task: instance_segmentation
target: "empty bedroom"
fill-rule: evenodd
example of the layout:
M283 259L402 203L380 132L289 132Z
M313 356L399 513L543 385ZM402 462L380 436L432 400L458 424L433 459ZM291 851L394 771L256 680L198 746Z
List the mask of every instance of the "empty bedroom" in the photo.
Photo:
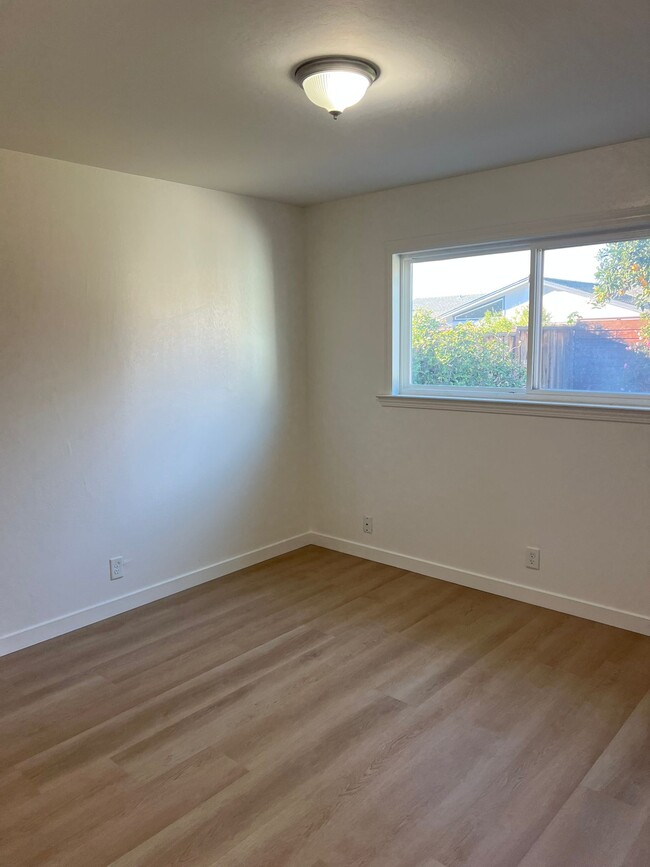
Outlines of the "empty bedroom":
M1 0L0 5L0 866L9 867L646 867L650 864L650 111L650 17L644 0L455 0L58 0Z

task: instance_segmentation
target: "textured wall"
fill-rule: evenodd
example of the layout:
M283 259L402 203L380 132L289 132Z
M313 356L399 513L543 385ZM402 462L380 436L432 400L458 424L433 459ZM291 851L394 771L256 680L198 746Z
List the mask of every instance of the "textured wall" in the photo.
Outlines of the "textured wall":
M92 606L312 529L615 608L650 614L647 520L650 509L650 436L647 427L605 422L393 409L379 406L374 395L385 390L389 301L387 250L395 240L494 234L507 224L526 230L542 221L581 219L647 205L648 142L636 142L494 171L388 191L310 208L307 212L308 312L303 294L304 213L296 208L0 150L0 636ZM528 544L542 547L542 573L524 570L522 550ZM127 576L116 584L108 581L108 557L124 555ZM374 536L361 533L361 515L374 515Z
M305 366L302 214L296 208L0 150L0 597L0 636L93 605L305 531ZM112 584L108 579L108 557L124 555L126 578Z
M441 237L460 244L475 236L502 238L503 226L516 226L523 233L541 222L587 221L607 213L648 206L649 140L594 150L509 168L362 196L308 209L308 256L310 372L313 530L606 606L650 615L650 567L648 525L650 510L650 429L648 425L381 407L374 396L386 391L390 294L388 250L397 241ZM542 572L536 573L524 568L524 548L529 545L542 547ZM374 516L374 535L362 534L363 514Z

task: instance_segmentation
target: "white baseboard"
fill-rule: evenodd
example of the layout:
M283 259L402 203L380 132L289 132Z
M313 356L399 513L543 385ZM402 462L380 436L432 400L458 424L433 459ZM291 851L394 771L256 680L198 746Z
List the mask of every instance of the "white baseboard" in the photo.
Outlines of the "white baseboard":
M510 581L464 570L345 539L330 536L316 532L311 532L306 542L420 574L479 590L514 599L646 635L650 635L650 618L635 613L598 604L557 593L533 588Z
M28 647L199 585L311 544L475 589L503 596L646 635L650 635L650 618L630 612L547 591L537 589L506 580L468 571L364 544L315 532L307 532L220 562L210 566L163 581L124 595L0 637L0 656Z
M311 543L310 533L298 535L235 557L229 558L199 570L180 575L118 597L0 637L0 657L13 652L81 628L190 588L224 576L302 547Z

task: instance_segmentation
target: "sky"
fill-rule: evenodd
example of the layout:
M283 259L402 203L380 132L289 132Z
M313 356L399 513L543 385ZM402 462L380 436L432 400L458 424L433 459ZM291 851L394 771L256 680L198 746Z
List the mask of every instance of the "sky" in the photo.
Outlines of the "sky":
M441 297L450 295L481 294L493 291L527 276L530 271L530 252L518 251L439 261L417 263L413 264L413 298ZM602 245L590 245L545 251L544 273L547 277L594 282L596 265L596 253Z

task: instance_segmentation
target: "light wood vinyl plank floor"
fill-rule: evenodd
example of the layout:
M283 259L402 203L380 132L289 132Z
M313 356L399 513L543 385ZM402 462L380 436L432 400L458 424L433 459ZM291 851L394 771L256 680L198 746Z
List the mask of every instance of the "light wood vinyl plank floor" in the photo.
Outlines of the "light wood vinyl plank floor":
M646 867L650 864L650 638L314 547L310 547L0 659L0 864L74 867L195 865L241 867Z

